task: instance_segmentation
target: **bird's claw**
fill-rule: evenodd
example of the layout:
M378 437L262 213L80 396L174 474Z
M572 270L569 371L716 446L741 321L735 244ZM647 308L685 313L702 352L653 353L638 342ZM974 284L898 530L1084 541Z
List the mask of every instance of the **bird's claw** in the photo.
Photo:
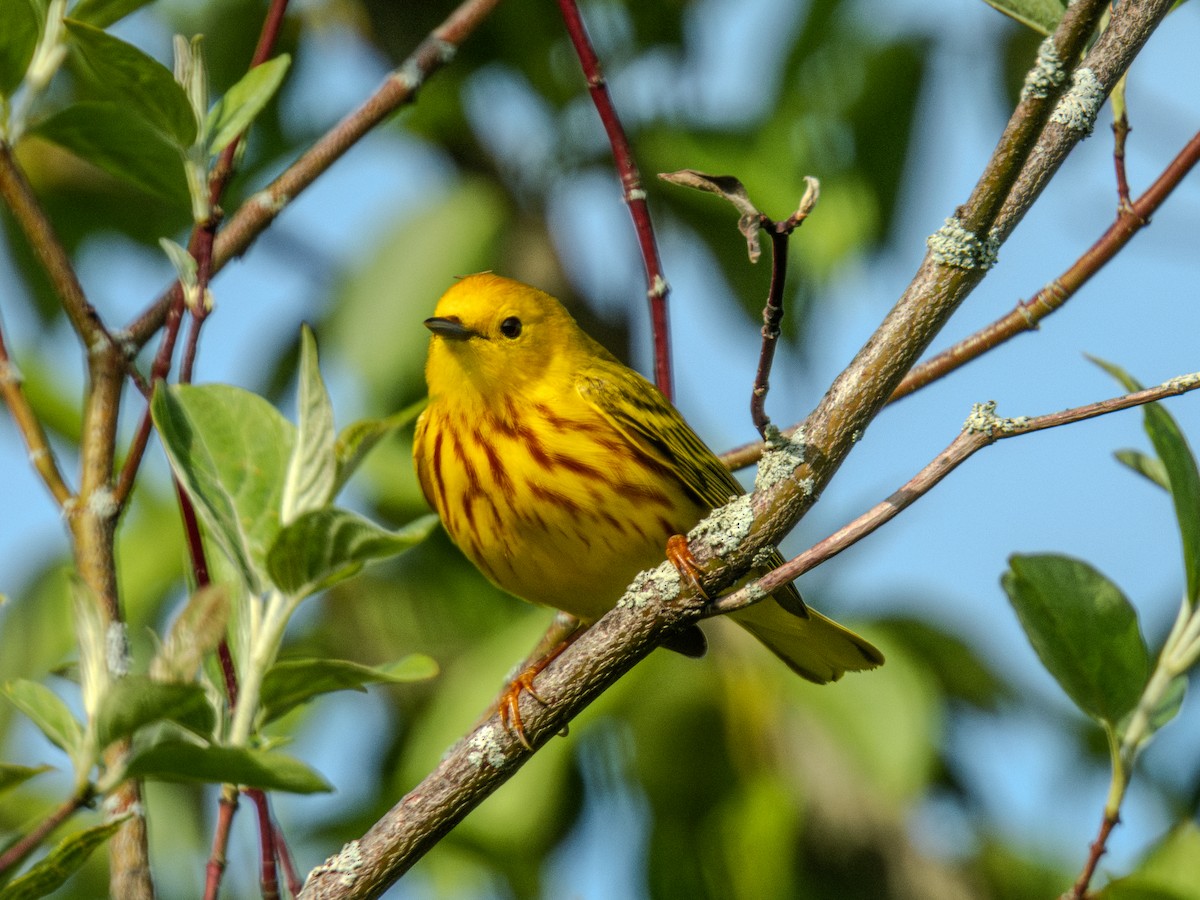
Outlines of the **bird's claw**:
M666 549L666 559L670 561L684 581L702 598L707 601L711 599L701 584L700 577L702 573L691 552L686 536L682 534L675 534L668 538Z

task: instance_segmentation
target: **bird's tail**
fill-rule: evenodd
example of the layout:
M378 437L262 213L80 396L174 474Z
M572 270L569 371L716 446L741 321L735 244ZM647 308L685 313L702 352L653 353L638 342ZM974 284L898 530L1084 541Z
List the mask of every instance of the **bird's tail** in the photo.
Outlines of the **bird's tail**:
M802 618L786 610L772 597L729 615L731 619L746 629L803 678L821 684L837 680L847 671L860 671L875 668L884 662L883 654L867 640L809 607L807 618Z

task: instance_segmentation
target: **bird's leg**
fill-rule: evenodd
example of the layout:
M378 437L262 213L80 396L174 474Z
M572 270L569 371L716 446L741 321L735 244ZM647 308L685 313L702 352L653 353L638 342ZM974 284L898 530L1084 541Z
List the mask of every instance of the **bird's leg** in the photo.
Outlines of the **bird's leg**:
M706 601L710 599L700 581L701 571L690 550L686 536L682 534L675 534L668 538L666 549L666 557L674 566L683 580L702 598Z
M496 703L502 725L514 735L525 749L532 751L532 747L526 736L519 710L520 693L525 692L545 707L546 702L536 691L533 685L534 679L571 645L585 630L576 619L560 613L551 627L536 647L532 659L506 686L501 693ZM549 650L541 653L549 645Z

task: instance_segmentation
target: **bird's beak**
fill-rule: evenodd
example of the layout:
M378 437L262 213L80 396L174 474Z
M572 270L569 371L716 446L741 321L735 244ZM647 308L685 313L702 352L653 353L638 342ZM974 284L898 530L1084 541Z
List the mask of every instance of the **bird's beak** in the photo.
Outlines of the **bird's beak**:
M431 317L424 320L424 325L433 333L451 340L464 341L477 336L476 332L465 326L455 317Z

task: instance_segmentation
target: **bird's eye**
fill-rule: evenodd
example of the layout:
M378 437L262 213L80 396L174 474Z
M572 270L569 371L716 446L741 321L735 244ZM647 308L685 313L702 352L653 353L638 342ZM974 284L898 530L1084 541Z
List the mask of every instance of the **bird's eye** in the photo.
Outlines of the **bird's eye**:
M520 319L514 316L511 316L504 319L500 325L500 331L502 335L510 339L514 339L521 335L522 328L522 324Z

